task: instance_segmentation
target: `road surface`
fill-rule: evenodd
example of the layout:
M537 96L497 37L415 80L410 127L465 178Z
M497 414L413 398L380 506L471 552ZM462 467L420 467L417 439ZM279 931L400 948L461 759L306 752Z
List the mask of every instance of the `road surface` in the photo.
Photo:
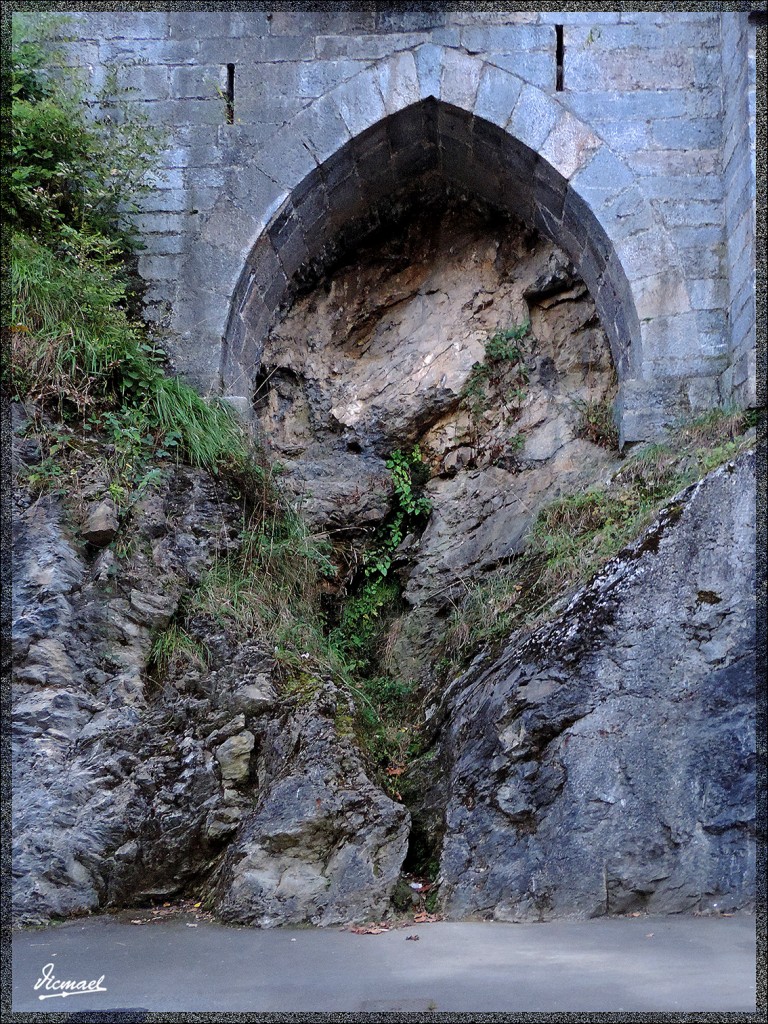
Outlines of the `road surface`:
M447 922L410 926L376 935L362 935L340 930L289 928L265 930L231 927L189 918L155 921L138 927L124 918L97 917L42 929L23 930L14 934L13 1009L41 1014L128 1008L157 1011L322 1012L665 1011L755 1011L755 925L753 917L708 918L679 916L601 919L540 924L459 923ZM56 982L78 982L102 989L64 997L57 995Z

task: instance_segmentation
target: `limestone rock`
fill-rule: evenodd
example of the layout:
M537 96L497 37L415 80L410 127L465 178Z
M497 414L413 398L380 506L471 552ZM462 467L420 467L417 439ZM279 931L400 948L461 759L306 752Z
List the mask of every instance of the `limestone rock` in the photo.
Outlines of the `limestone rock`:
M238 783L245 781L248 777L251 753L255 742L254 734L246 730L231 737L216 749L215 755L220 767L222 777L225 782Z
M378 916L385 913L406 852L410 816L403 806L392 801L369 780L351 739L337 735L334 720L340 698L330 685L323 688L301 714L285 721L272 720L259 744L259 776L265 779L254 811L244 820L234 842L228 849L216 900L222 918L267 927L279 924L331 925Z
M97 547L103 547L110 543L116 535L119 525L116 507L114 501L110 498L105 498L88 509L85 520L81 529L81 535L87 542Z
M754 454L724 466L674 500L651 528L574 597L557 618L528 636L515 637L496 661L481 660L453 685L436 717L444 719L434 762L445 775L440 876L445 909L450 916L482 915L506 921L644 911L662 913L750 907L754 899L755 732Z

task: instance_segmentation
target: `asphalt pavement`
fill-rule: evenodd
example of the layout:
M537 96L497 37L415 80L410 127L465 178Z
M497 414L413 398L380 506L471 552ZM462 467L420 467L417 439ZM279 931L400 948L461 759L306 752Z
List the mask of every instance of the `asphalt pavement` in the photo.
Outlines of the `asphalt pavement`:
M13 1010L39 1014L130 1008L156 1011L283 1012L403 1012L670 1011L755 1011L755 920L748 916L706 918L677 916L603 919L526 924L447 922L408 926L372 936L333 929L285 928L260 930L185 919L159 920L140 926L110 917L94 917L47 928L18 931L13 940ZM81 986L70 995L60 996L62 982Z

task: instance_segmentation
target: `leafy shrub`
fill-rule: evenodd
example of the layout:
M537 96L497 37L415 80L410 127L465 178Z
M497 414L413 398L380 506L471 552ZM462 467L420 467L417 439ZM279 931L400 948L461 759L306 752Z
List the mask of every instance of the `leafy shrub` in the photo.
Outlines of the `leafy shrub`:
M204 399L183 381L164 375L165 356L136 317L136 297L130 284L130 260L136 241L130 217L139 195L153 186L151 177L161 142L158 131L117 101L104 98L94 107L86 101L80 80L65 66L65 54L50 40L61 33L61 19L15 18L10 76L12 139L4 148L3 212L10 226L11 302L6 322L11 342L3 378L15 398L31 398L62 415L95 425L106 412L140 430L152 450L173 444L192 464L238 476L258 474L243 432L225 406Z

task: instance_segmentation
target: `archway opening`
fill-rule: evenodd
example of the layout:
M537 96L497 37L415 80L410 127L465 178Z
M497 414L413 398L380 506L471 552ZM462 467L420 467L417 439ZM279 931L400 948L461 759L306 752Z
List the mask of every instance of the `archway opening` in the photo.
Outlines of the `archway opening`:
M253 248L233 297L222 353L221 372L225 391L236 396L248 393L261 361L261 346L271 326L300 292L312 286L379 226L392 221L415 188L427 189L437 180L462 191L503 214L510 214L556 243L571 260L592 295L609 342L619 380L632 375L640 364L640 328L628 283L607 235L585 202L547 161L500 127L432 97L388 117L358 135L307 176L284 203Z

